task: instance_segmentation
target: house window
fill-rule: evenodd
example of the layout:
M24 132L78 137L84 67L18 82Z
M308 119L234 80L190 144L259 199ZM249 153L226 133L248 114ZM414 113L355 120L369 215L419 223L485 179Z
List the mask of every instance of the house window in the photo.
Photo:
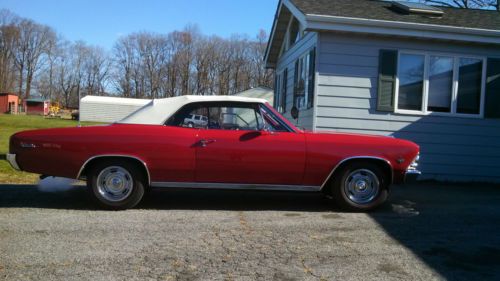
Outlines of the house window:
M281 75L277 73L276 73L275 77L274 90L274 94L273 107L279 111L281 95Z
M429 89L427 110L435 112L451 112L451 104L453 89L453 70L454 60L452 57L438 56L430 56L429 73Z
M286 111L287 93L287 82L288 78L287 69L285 68L286 69L282 72L276 75L275 86L275 93L274 108L278 110L278 112L283 113L287 112Z
M287 84L288 78L288 73L287 68L283 71L282 76L281 83L280 98L279 103L280 101L279 112L281 113L285 113L286 111L287 96L287 92L288 82Z
M294 95L294 105L299 109L307 109L313 107L314 89L315 65L315 47L305 55L301 57L297 60L295 64Z
M484 58L475 58L466 56L401 52L399 59L397 80L398 82L396 100L397 112L401 113L422 114L437 113L455 115L472 115L481 116L485 82L484 73Z
M398 108L408 110L422 110L422 98L424 79L424 65L425 57L421 55L402 54L400 60L400 64L399 81L400 79L399 91Z
M459 62L458 81L459 85L457 95L457 113L472 114L480 114L480 105L482 86L482 78L483 60L467 58L460 58Z

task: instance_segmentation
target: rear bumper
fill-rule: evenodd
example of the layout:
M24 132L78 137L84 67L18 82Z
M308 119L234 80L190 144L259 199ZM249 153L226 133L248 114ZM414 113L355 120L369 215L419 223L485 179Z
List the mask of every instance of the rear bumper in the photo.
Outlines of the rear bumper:
M6 157L7 160L13 168L17 170L21 170L16 160L16 154L7 154Z
M406 183L411 183L416 181L421 174L420 170L412 169L411 170L407 170L405 174L404 181Z

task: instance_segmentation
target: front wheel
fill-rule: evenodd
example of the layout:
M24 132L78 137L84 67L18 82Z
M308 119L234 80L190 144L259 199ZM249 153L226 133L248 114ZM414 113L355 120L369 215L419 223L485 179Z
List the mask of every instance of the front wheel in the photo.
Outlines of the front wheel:
M96 164L89 170L87 184L96 202L103 208L111 210L122 210L132 208L140 202L144 194L144 175L134 164L127 161L105 160Z
M380 167L370 162L353 162L343 167L336 176L332 183L332 194L335 201L342 209L350 211L369 211L381 205L387 199L388 191L388 177Z

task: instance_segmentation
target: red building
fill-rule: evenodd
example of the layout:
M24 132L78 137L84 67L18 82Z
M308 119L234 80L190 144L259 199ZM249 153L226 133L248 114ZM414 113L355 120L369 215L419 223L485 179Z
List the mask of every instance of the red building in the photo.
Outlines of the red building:
M26 114L31 115L47 115L49 114L50 102L49 100L45 100L41 98L32 98L24 100L23 106L26 113Z
M19 98L17 94L9 93L0 93L0 114L2 113L6 113L17 114L18 112Z

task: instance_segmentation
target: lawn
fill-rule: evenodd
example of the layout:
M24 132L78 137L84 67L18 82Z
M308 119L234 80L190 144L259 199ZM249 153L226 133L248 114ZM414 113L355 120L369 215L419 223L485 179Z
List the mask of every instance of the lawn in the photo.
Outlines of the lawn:
M13 183L17 184L21 183L32 184L38 182L38 175L16 171L10 165L5 159L5 155L8 151L8 145L10 136L15 133L23 130L47 128L62 127L70 127L77 126L77 121L61 119L48 119L41 116L14 115L0 114L0 184L5 183ZM91 125L91 123L82 122L82 125Z

